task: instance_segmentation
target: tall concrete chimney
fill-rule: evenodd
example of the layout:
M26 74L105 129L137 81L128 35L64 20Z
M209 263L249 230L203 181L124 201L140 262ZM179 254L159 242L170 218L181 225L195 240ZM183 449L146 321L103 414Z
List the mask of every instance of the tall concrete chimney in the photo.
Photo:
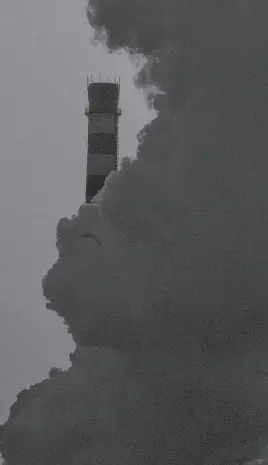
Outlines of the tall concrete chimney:
M118 164L118 122L121 112L118 107L119 103L120 82L93 82L88 79L87 84L89 105L84 112L88 119L88 141L87 164L86 193L86 203L90 203L93 198L100 190L104 186L105 180L111 171L117 170Z

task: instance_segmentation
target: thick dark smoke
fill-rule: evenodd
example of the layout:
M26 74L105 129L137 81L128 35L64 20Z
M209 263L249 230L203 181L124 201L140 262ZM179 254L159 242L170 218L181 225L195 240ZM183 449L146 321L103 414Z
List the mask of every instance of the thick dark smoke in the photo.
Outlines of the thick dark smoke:
M260 455L268 437L268 353L267 349L268 321L267 313L268 291L268 57L267 0L90 0L88 8L88 18L98 38L105 41L111 50L128 49L134 60L137 53L147 57L147 63L137 77L136 84L148 92L148 100L158 110L158 116L140 133L137 160L132 163L126 160L119 173L108 178L101 203L101 216L95 206L81 208L76 217L60 220L57 240L59 259L44 278L43 287L48 307L63 318L78 347L70 357L72 366L66 372L53 369L48 379L20 394L2 431L2 454L9 465L89 465L234 465L249 462ZM158 95L153 96L152 90L158 89Z

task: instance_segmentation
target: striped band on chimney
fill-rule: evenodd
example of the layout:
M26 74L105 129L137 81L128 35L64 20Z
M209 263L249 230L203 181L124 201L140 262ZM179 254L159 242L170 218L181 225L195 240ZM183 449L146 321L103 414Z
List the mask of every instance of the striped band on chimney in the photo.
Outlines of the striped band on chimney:
M86 203L90 203L93 198L103 186L107 177L111 171L116 171L118 162L118 120L121 113L118 107L119 101L119 92L120 88L118 83L92 83L88 85L89 106L85 113L88 118L88 143L87 166L86 195Z

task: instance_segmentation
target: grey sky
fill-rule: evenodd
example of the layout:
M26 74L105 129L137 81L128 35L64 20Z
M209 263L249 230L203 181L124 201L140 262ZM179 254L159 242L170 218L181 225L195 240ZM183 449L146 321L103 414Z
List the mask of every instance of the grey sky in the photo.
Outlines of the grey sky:
M64 318L77 345L71 357L72 365L67 371L53 371L52 376L23 393L12 408L11 417L1 432L1 452L10 465L51 464L59 465L97 463L104 465L124 464L203 463L207 465L244 463L259 455L259 442L268 443L267 400L268 202L267 182L268 118L267 0L250 0L246 9L240 9L241 1L203 0L91 0L92 8L89 19L100 33L105 28L110 48L122 47L143 52L149 60L139 76L141 85L156 83L164 94L155 99L158 116L143 130L137 163L124 163L122 171L109 178L101 203L101 216L93 206L80 209L80 214L58 224L59 259L46 275L42 286L49 307ZM61 200L50 240L54 242L56 222L60 216L75 212L83 192L83 164L77 178L82 191L73 197L74 174L69 163L81 150L74 141L73 128L78 121L81 130L83 98L68 106L72 89L83 88L72 84L84 81L84 74L74 80L73 69L82 69L73 60L70 73L57 74L59 60L63 60L64 53L59 51L56 58L51 24L45 37L55 66L38 59L42 85L49 91L43 107L36 98L34 108L44 117L34 153L40 155L33 172L45 170L39 165L50 155L53 169L48 165L43 188L47 217L52 218L48 205L56 198ZM83 237L83 232L96 234L103 244L102 249ZM36 248L43 251L48 241L35 231ZM71 41L63 40L69 57L78 54ZM64 158L71 179L67 187L62 167ZM133 146L129 136L122 146L122 155ZM61 23L72 38L70 23L61 15ZM135 94L124 89L131 98L130 115L136 102ZM101 71L92 58L88 73ZM30 189L35 193L41 190L35 176ZM82 130L78 140L85 140L81 151L85 153L86 131ZM65 157L54 162L55 147ZM52 199L49 189L53 182L58 188ZM24 194L28 211L33 198ZM44 210L40 197L36 215ZM46 43L38 28L39 44ZM66 91L59 85L65 80L68 75ZM49 328L41 322L46 339ZM125 120L127 127L134 128L131 119ZM52 101L55 111L49 120ZM70 11L70 17L75 25L75 14ZM46 140L53 141L44 151ZM41 144L45 158L40 157Z
M84 10L86 1L58 0L49 1L33 0L2 0L0 4L0 58L1 62L0 85L0 198L1 223L0 246L0 351L0 423L5 420L19 390L44 378L51 366L68 366L68 353L74 348L72 342L60 320L52 312L46 311L41 286L41 279L57 258L55 246L56 225L60 218L76 213L84 197L87 129L83 111L87 103L86 88L86 74L101 74L103 79L120 75L122 84L121 103L124 112L120 123L120 156L135 156L137 131L150 119L150 113L144 105L142 95L132 85L133 67L123 53L110 56L100 47L94 48L89 41L91 33Z

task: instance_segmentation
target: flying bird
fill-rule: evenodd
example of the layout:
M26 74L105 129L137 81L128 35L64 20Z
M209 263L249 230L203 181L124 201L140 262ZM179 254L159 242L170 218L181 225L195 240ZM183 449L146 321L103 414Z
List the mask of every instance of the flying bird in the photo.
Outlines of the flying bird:
M86 233L81 236L84 238L90 238L94 240L98 244L100 248L102 248L102 244L100 240L93 234L89 233Z

